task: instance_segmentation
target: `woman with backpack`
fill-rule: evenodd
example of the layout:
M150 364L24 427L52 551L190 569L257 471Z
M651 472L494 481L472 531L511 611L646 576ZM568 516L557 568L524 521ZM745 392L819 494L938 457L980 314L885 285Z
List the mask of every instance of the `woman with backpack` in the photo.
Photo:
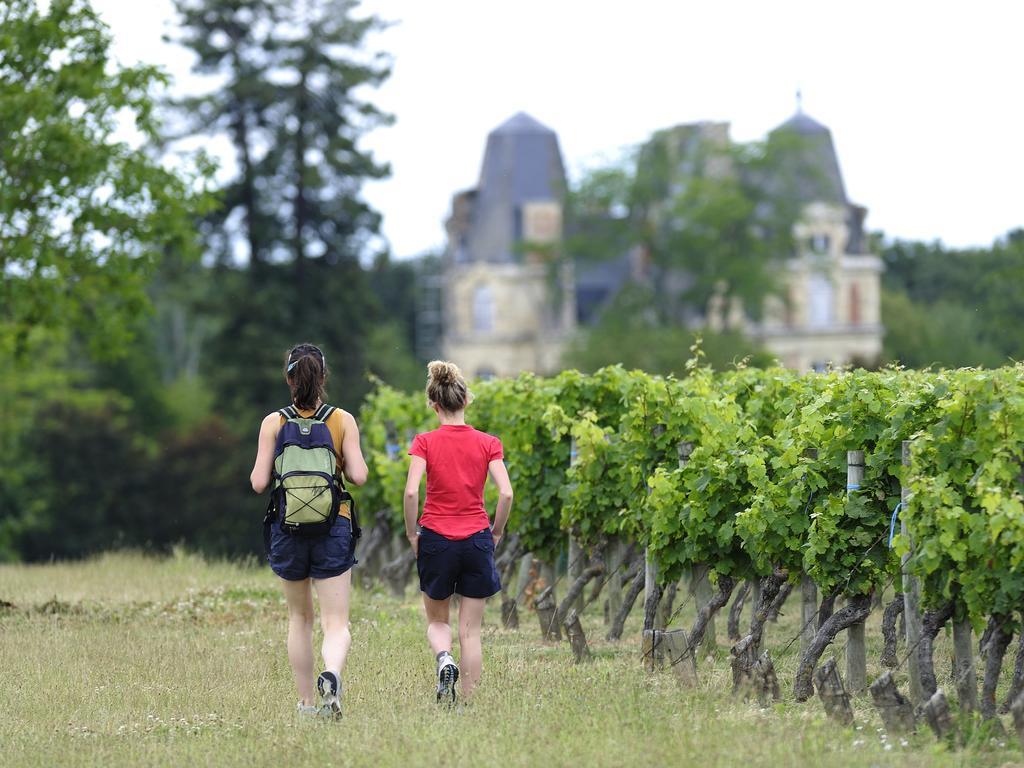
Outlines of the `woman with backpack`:
M343 477L355 485L365 484L368 470L360 449L358 428L352 414L325 404L328 372L323 351L311 344L299 344L287 352L284 375L291 392L291 406L264 417L259 434L258 451L251 475L251 487L260 494L273 484L271 505L265 525L271 569L281 578L288 609L288 656L300 698L299 713L341 716L341 674L351 642L348 617L354 549L354 534L351 497L344 490ZM314 614L312 591L318 596L323 634L322 654L324 669L315 682L321 700L318 707L314 702L314 663L312 641Z
M504 462L501 440L465 424L465 410L472 398L462 373L450 362L435 361L428 364L427 399L439 418L440 428L416 436L410 448L411 461L403 500L407 535L416 560L427 621L427 638L437 662L437 702L454 703L460 668L451 655L452 635L449 617L450 597L459 593L459 635L461 658L461 691L466 698L479 682L482 666L481 627L486 599L500 591L501 585L494 561L494 551L503 534L514 496ZM483 502L484 486L488 475L498 488L499 498L492 526ZM426 497L418 531L419 486L426 472Z

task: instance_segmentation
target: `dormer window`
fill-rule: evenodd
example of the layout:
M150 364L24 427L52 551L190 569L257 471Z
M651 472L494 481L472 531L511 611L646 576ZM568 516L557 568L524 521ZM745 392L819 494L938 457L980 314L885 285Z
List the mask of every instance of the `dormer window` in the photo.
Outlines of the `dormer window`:
M830 246L830 237L826 234L818 233L808 238L808 246L811 252L819 255L828 253Z

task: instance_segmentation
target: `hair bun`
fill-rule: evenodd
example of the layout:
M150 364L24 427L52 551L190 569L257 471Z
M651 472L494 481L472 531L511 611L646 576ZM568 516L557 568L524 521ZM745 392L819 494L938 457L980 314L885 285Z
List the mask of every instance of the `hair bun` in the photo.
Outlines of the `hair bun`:
M449 386L456 383L461 377L461 372L457 366L453 363L446 361L435 360L428 364L428 372L430 379L439 385L444 386Z
M434 360L428 364L428 377L426 391L429 402L439 405L443 410L453 413L465 408L472 400L472 395L469 391L467 384L458 366L448 361Z

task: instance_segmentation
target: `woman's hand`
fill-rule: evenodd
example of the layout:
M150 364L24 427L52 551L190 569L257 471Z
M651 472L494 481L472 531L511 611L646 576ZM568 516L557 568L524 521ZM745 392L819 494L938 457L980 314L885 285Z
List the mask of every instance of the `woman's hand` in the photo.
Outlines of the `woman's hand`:
M503 536L503 532L496 531L492 528L491 532L492 534L494 546L495 550L496 550Z
M403 505L406 533L415 558L418 558L418 537L417 520L419 512L419 504L418 500L419 488L426 466L425 458L412 454L409 467L403 501Z

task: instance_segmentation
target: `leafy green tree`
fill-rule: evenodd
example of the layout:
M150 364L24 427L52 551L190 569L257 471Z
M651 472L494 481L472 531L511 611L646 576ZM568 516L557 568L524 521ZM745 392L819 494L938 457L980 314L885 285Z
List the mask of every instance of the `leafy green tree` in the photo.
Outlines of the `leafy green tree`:
M125 389L139 395L140 406L153 394L143 360L126 361L126 353L141 328L140 317L149 307L147 282L157 264L169 253L185 261L197 257L193 220L212 206L204 187L211 168L200 154L188 168L169 169L156 159L149 147L158 134L152 92L167 82L152 66L120 67L110 60L110 33L84 0L52 0L44 10L29 0L11 0L0 7L0 295L0 424L0 558L26 553L26 535L45 529L74 502L60 492L83 479L75 476L61 432L52 441L61 447L56 456L38 449L42 416L58 413L54 403L63 403L86 423L117 406L121 414L127 397L109 391ZM87 494L73 514L94 511L95 494ZM136 130L137 143L119 139L127 124ZM113 460L109 466L131 471L129 464ZM96 445L82 440L88 454Z
M1018 229L997 240L990 248L948 249L941 244L898 241L884 243L881 252L887 268L883 278L887 291L883 298L883 322L887 329L885 352L888 357L910 366L936 363L948 366L979 365L993 366L1024 358L1024 339L1018 334L1006 332L1024 323L1024 298L1018 288L1024 279L1024 230Z
M32 328L73 329L96 349L115 350L127 338L127 321L147 306L145 280L164 251L194 252L192 216L208 204L190 177L161 166L144 146L135 146L117 138L127 117L145 141L157 137L151 92L167 80L156 68L145 66L121 68L109 60L110 33L84 0L54 0L45 12L30 0L9 0L0 11L0 155L0 344L5 355L25 356ZM204 163L192 172L207 172Z
M801 137L776 133L761 143L731 144L698 126L682 126L656 133L646 144L612 164L589 170L570 197L570 230L566 249L581 265L620 257L637 248L649 276L655 325L685 326L702 317L711 297L721 291L726 299L739 298L748 316L760 317L765 297L778 291L777 276L779 263L794 253L792 230L805 201L800 184L816 174L800 152Z
M885 289L882 294L882 314L885 331L883 355L888 359L910 368L978 366L997 367L1008 362L1005 354L997 347L985 340L984 322L977 311L954 301L943 299L930 304L915 302L901 291Z

